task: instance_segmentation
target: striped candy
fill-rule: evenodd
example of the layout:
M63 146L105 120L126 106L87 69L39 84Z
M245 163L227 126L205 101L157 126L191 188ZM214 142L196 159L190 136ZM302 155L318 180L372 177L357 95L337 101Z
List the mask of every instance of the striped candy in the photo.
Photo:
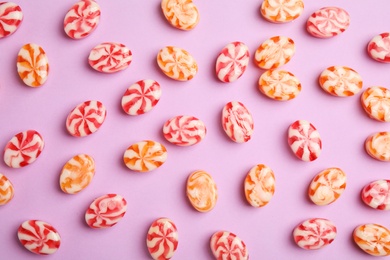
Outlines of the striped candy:
M248 250L244 242L238 237L234 234L230 232L226 231L218 231L212 235L210 242L210 247L213 254L216 260L245 260L249 259L249 255Z
M367 47L367 49L369 56L373 59L377 61L386 63L390 63L390 34L389 32L385 32L374 37L369 43Z
M269 21L275 23L285 23L290 22L298 18L302 13L304 8L304 4L302 0L264 0L261 6L261 13L264 18Z
M287 101L293 99L298 96L301 90L301 84L298 78L291 73L287 71L283 70L268 70L261 75L258 82L258 87L261 92L268 97L275 100L282 101Z
M256 51L255 56L255 62L257 66L263 69L274 69L286 64L289 62L295 53L295 44L293 40L287 37L283 36L275 36L265 41L260 45Z
M340 34L346 30L349 26L350 22L350 17L348 13L344 9L337 7L324 7L315 12L311 15L307 21L306 27L308 32L313 36L320 38L328 38L336 36Z
M375 256L390 256L390 231L385 227L378 224L364 224L356 227L353 233L353 238L355 242L362 250L368 254Z
M362 190L361 194L361 198L364 203L372 208L380 210L390 210L390 180L382 180L384 179L380 180L374 181L366 185Z
M363 83L360 75L354 70L348 67L344 66L331 66L322 72L319 78L319 83L322 88L328 93L334 96L343 97L352 96L356 94L361 91Z
M63 192L70 194L75 194L81 191L87 187L91 182L94 176L95 172L95 163L92 157L86 154L79 154L70 159L64 166L61 172L60 179L60 187Z
M370 117L376 120L386 122L390 122L390 90L383 87L376 86L374 87L368 88L362 93L361 98L361 103L363 108Z
M180 146L189 146L194 145L198 143L203 140L206 134L207 130L205 125L202 121L195 117L191 116L181 115L182 116L177 116L170 119L164 124L163 129L163 134L167 141L173 144Z
M211 175L204 171L199 170L190 174L187 180L186 189L186 193L189 200L191 204L194 208L200 212L207 212L211 210L215 207L218 197L217 186Z
M161 0L161 7L164 15L168 22L174 27L183 30L190 30L194 28L198 24L200 15L196 6L192 0Z
M88 60L91 67L97 71L105 73L112 73L120 71L126 69L130 64L132 60L132 52L124 45L120 43L106 42L107 43L102 43L94 47L90 52Z
M252 116L248 109L242 103L235 101L226 104L222 111L222 126L225 132L230 139L235 142L239 143L243 143L249 141L253 133L254 128L254 124Z
M14 33L20 26L20 25L23 20L23 14L20 6L12 2L3 2L1 3L0 4L0 39L10 35Z
M382 161L390 162L390 132L380 132L373 134L368 137L365 142L365 148L367 153L373 158Z
M153 259L158 260L166 260L172 258L178 246L178 232L176 226L173 221L167 218L159 218L152 223L148 231L146 241L147 247L150 254Z
M14 195L14 189L12 184L10 180L4 175L0 173L0 206L8 203L13 199Z

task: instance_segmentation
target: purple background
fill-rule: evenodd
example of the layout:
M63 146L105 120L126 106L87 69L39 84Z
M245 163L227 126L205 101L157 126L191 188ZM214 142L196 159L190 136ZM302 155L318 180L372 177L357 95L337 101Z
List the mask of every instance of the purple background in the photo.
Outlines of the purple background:
M0 171L13 182L16 197L7 205L0 207L0 259L39 259L19 244L16 234L18 226L27 219L39 219L52 224L60 233L62 240L60 249L49 259L149 259L145 241L147 230L156 217L169 217L176 223L179 233L179 245L173 259L213 259L209 246L209 237L218 230L228 230L238 235L247 245L251 259L367 259L371 258L353 244L352 233L356 226L366 223L376 223L390 227L390 213L371 209L360 200L360 192L363 186L374 180L390 177L389 164L374 160L366 154L363 145L367 136L375 132L390 130L389 124L370 119L360 106L360 94L347 98L333 97L324 92L317 83L319 74L328 66L341 65L352 67L362 75L365 88L372 86L390 87L390 66L370 59L366 52L366 45L375 35L390 30L389 1L305 1L304 13L295 21L287 24L272 24L262 18L259 11L262 0L235 1L231 0L195 1L200 13L200 22L194 30L186 32L171 27L162 15L159 0L131 1L99 1L102 12L101 22L94 33L82 40L71 40L63 32L63 18L75 1L15 0L23 9L24 21L14 35L0 40L0 147L4 147L14 134L31 128L39 131L45 139L46 145L39 159L33 164L21 169L9 169L1 159ZM302 92L295 100L277 103L258 92L257 82L262 71L253 64L254 51L264 40L277 35L290 36L296 43L296 55L282 68L293 72L302 82ZM48 81L36 90L25 86L19 78L16 69L16 57L20 48L29 41L41 45L47 53L51 67ZM85 138L75 138L66 133L65 122L67 115L77 104L90 99L101 100L109 110L106 121L98 132ZM128 201L128 210L123 220L111 229L91 230L84 222L85 211L93 199L107 193L119 193ZM306 119L316 126L323 138L323 151L318 160L310 163L299 161L288 147L286 138L288 126L297 119ZM161 168L149 173L135 173L125 167L122 160L123 153L129 145L145 139L162 142L168 149L168 160ZM136 117L128 116L120 109L121 98L127 87L140 79L156 79L162 86L162 99L150 113ZM307 199L307 187L316 174L328 167L341 167L347 174L347 188L338 201L328 206L316 206ZM334 242L321 250L307 251L295 246L291 232L298 223L312 217L328 218L337 226L338 234ZM127 70L110 75L99 73L90 68L87 61L90 50L99 43L109 41L121 42L133 51L133 62ZM59 188L59 175L63 166L70 158L79 153L89 153L96 161L96 174L90 186L77 195L65 195ZM348 11L351 17L351 25L343 34L331 39L320 39L310 36L305 29L306 19L315 11L324 6L339 6ZM205 122L208 131L205 140L192 147L178 147L167 142L162 135L162 126L167 119L182 114L194 115ZM177 82L166 77L156 65L156 54L168 44L187 49L198 62L199 72L190 82ZM222 48L231 41L242 41L249 46L251 61L245 74L238 81L228 84L220 83L215 75L215 61ZM223 105L232 100L243 101L254 117L255 129L252 139L246 144L233 143L223 132L220 121ZM253 208L247 203L243 191L243 181L248 171L260 162L274 169L276 180L275 196L265 208ZM185 184L189 173L202 168L212 175L218 186L219 198L216 206L210 213L199 213L191 207L185 194Z

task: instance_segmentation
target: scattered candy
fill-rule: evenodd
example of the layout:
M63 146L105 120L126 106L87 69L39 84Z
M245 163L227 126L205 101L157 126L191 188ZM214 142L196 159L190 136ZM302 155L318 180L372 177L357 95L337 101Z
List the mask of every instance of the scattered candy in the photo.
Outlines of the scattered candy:
M47 56L45 52L42 47L36 44L30 43L23 46L20 50L18 54L17 61L17 70L19 75L22 80L27 86L34 87L38 87L44 84L48 78L49 68L49 64Z
M23 14L20 6L12 2L3 2L1 3L0 4L0 39L10 35L14 33L19 27L21 23L23 20Z
M318 218L312 218L314 219L309 219L301 223L294 229L293 234L294 240L296 244L300 247L304 249L311 250L320 249L332 243L335 238L337 234L337 230L335 225L330 221L326 219Z
M160 99L162 91L160 86L158 82L148 79L150 80L142 80L137 82L129 87L123 95L121 104L123 109L127 114L132 115L140 115L145 113L151 110L155 106L156 106Z
M24 167L34 162L38 158L42 151L44 147L44 141L41 135L37 131L33 130L26 130L28 131L21 132L15 135L6 145L4 149L4 161L9 167L14 168L19 168Z
M166 140L173 144L180 146L190 146L198 143L203 140L206 134L207 130L205 125L202 121L195 117L191 116L181 115L183 116L177 116L170 119L164 124L163 129L163 133Z
M55 228L51 225L45 222L37 220L29 220L22 223L19 228L17 233L20 243L28 250L33 253L41 255L49 255L55 253L59 248L61 243L61 239L59 234Z
M376 224L367 224L356 227L353 233L353 238L355 242L362 250L368 254L375 256L386 256L390 255L390 231L383 226Z
M124 162L126 166L130 169L134 171L141 172L148 172L160 167L163 163L164 164L167 158L167 151L165 147L160 143L153 141L147 140L145 141L139 142L132 145L125 151L124 156Z
M85 214L85 220L89 227L98 229L111 227L118 223L124 216L126 212L127 208L127 203L125 199L121 196L116 194L107 194L95 199L91 204L87 210Z
M281 101L285 101L293 99L300 93L301 89L301 84L298 78L291 73L287 71L283 70L269 70L264 72L259 79L258 83L258 87L261 92L268 97L275 100Z
M162 10L165 17L170 24L174 27L183 30L190 30L194 28L198 24L200 16L198 10L196 6L192 0L162 0L161 5Z
M211 210L215 207L218 197L216 184L211 175L204 171L199 170L194 172L189 176L187 181L186 190L187 196L191 204L194 208L200 212L207 212Z
M361 197L364 203L371 207L375 209L382 210L390 210L390 180L378 180L370 183L363 188L361 193Z
M216 64L216 73L218 78L223 82L232 82L236 80L242 76L246 69L249 62L249 56L250 56L248 48L244 43L240 42L232 42L225 46L222 50L217 59Z
M337 200L344 191L346 187L346 175L341 169L337 168L329 168L316 175L310 184L308 193L311 200L314 203L321 206L330 204Z
M71 38L76 39L80 39L84 38L93 32L96 28L100 20L101 12L100 7L95 1L91 0L82 0L73 5L71 9L67 13L64 19L64 30L67 35Z
M92 157L86 154L80 154L75 156L66 163L63 168L60 175L60 186L62 191L69 194L75 194L81 191L87 187L91 182L94 176L95 172L95 163Z
M97 101L85 101L74 108L69 114L66 121L66 127L68 131L72 136L79 137L83 137L91 134L95 132L100 128L104 121L106 117L107 112L105 106L101 102Z
M94 47L90 52L88 60L91 67L97 71L105 73L112 73L120 71L128 68L132 60L132 52L124 45L120 43L106 42L107 43L102 43Z
M213 254L216 260L245 260L249 259L248 249L243 241L233 233L226 231L218 231L212 235L210 242L210 247Z
M248 109L242 103L235 101L226 104L223 109L222 114L222 126L225 132L230 139L235 142L239 143L243 143L249 141L253 133L254 129L254 124L252 116Z
M344 66L333 66L328 68L322 72L319 78L319 83L322 88L328 93L334 96L343 97L352 96L356 94L361 91L363 83L360 75L354 70L348 67Z
M376 87L367 88L363 93L361 97L361 103L364 109L370 117L379 121L390 122L390 91L384 87L374 86Z
M305 120L297 120L289 127L288 134L288 143L291 149L297 157L303 161L307 161L307 162L316 160L319 156L321 152L322 148L322 143L321 138L319 133L313 125L309 122Z
M345 31L349 27L350 21L350 17L348 13L344 9L337 7L324 7L315 12L311 15L307 21L306 27L308 32L313 36L320 38L330 38L338 35Z
M275 190L275 177L272 169L265 165L260 164L253 167L248 173L245 179L244 184L245 195L248 202L251 206L256 207L262 207L268 204L272 198L274 194Z
M295 53L295 44L293 40L287 37L283 36L277 36L269 39L264 42L260 45L256 51L255 56L255 62L257 66L263 69L274 69L286 64L287 64Z
M302 0L264 0L261 6L261 13L264 18L269 21L275 23L285 23L290 22L298 18L302 13L304 8L304 4Z
M377 61L386 63L390 63L390 34L389 32L385 32L374 37L369 43L367 49L369 56L373 59Z
M365 148L367 153L373 158L382 161L390 162L390 132L380 132L373 134L368 137L365 142Z
M176 226L173 221L167 218L159 218L153 222L148 231L147 236L146 242L148 250L150 254L154 260L167 260L173 257L174 254L177 249L178 245L178 232Z
M13 199L14 195L14 189L12 184L10 180L4 175L0 173L0 206L4 205L8 203Z

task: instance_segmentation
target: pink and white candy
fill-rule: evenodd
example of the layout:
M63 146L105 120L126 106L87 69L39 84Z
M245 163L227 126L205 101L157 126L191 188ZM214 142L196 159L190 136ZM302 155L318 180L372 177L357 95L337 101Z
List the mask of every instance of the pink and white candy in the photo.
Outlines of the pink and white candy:
M361 198L365 204L375 209L382 210L390 210L390 180L382 180L384 179L380 180L374 181L366 185L362 190L361 194Z
M341 8L337 7L325 7L318 10L311 15L307 21L306 27L308 32L313 36L320 38L328 38L333 37L340 34L346 30L349 26L350 22L350 17L347 11Z
M0 4L0 39L10 35L14 33L19 27L21 23L23 20L23 14L20 6L12 2L3 2L1 3Z
M367 49L369 56L373 59L377 61L386 63L390 63L390 32L385 32L374 37L369 43L367 47Z
M124 44L111 42L107 42L98 45L93 48L90 52L88 60L91 67L97 71L105 73L112 73L120 71L126 69L130 64L132 60L132 53Z
M150 111L154 107L156 106L160 99L162 93L160 85L157 81L148 79L149 80L142 80L137 82L129 87L124 94L122 98L122 102L121 102L124 112L130 115L140 115Z
M189 146L194 145L198 143L203 140L206 134L207 130L205 125L202 121L195 117L184 115L180 115L182 116L177 116L170 119L164 124L163 129L163 133L166 140L173 144L180 146Z
M166 260L172 258L178 246L178 233L177 228L173 221L167 218L159 218L153 222L148 231L146 241L147 247L150 254L153 259L158 260Z
M249 255L247 247L243 241L233 233L226 231L218 231L212 235L210 242L210 247L213 254L216 260L245 260L249 259Z
M248 109L240 102L234 101L226 104L223 109L222 114L222 126L225 132L230 139L235 142L239 143L243 143L249 141L253 133L254 129L254 124L252 116Z

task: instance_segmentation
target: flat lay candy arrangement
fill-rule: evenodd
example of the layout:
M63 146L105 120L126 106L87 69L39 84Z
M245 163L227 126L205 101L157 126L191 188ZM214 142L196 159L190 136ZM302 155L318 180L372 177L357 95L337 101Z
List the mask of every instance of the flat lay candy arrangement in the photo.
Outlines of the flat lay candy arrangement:
M389 173L390 149L390 35L387 0L378 0L375 4L363 2L282 0L216 1L208 2L196 0L108 1L89 0L73 1L20 0L0 3L0 70L0 145L3 149L3 159L0 165L0 247L3 259L35 259L43 254L55 259L357 259L390 255L390 177Z

